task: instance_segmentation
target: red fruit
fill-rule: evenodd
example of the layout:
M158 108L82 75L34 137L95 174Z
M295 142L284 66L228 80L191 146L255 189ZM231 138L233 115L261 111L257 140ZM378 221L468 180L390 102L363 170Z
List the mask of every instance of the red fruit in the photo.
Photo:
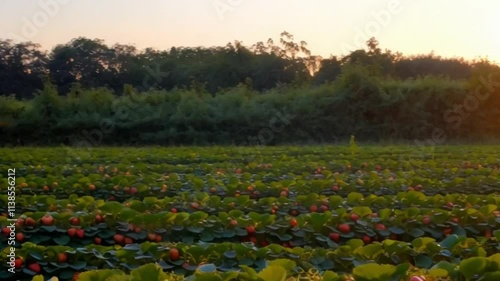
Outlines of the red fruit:
M296 216L300 213L298 211L294 209L293 211L292 209L290 214L293 216Z
M80 223L80 221L78 217L73 217L70 219L70 223L73 225L78 226Z
M149 241L155 241L156 237L156 234L154 233L149 233L148 236L147 235Z
M22 218L18 218L18 220L16 222L16 227L18 228L22 228L24 226L25 222L26 221Z
M281 191L280 196L283 197L287 197L288 196L288 192L286 191Z
M162 241L162 236L158 234L157 234L154 241L158 243Z
M80 272L75 272L73 276L73 277L72 281L77 281L79 277Z
M233 226L233 227L238 225L238 221L233 219L233 220L230 221L231 226Z
M372 213L371 216L373 218L377 217L379 215L376 213Z
M250 226L246 226L248 227L246 228L248 233L251 234L255 233L255 227L251 225Z
M357 221L359 218L359 216L358 215L353 213L353 214L350 215L351 220L353 221Z
M340 239L340 234L338 233L333 232L329 234L329 238L333 241L338 242Z
M456 217L452 217L454 218L451 218L451 221L455 223L458 223L459 221L460 220Z
M34 264L30 264L28 267L28 269L31 269L29 270L36 272L34 273L39 273L41 270L41 266L37 263L32 263Z
M137 193L138 191L136 187L134 187L130 188L130 192L129 190L130 194L132 194L133 195Z
M25 222L26 226L34 226L36 225L36 221L32 218L31 217L27 218Z
M124 238L126 238L121 234L115 234L113 237L115 242L119 244L122 244L124 242Z
M296 219L292 219L291 221L290 219L290 224L292 227L296 227L298 224L298 223Z
M83 238L84 236L84 230L82 229L76 229L76 236L80 238Z
M76 234L77 229L75 228L69 228L67 232L70 237L74 237Z
M365 244L369 244L371 242L371 238L369 236L365 235L366 236L363 236L362 240L363 240Z
M380 224L380 223L376 225L375 228L377 230L386 230L386 228L384 224Z
M19 258L18 257L15 261L15 268L20 268L23 264L23 260Z
M172 208L170 211L170 212L175 213L177 213L177 209L176 208Z
M16 234L16 240L20 242L21 242L23 241L25 237L23 233L20 232Z
M47 226L49 226L53 224L54 222L54 218L49 214L44 215L41 219L42 224L43 224Z
M192 202L191 205L192 208L195 209L199 209L200 207L199 203L195 202Z
M341 224L338 226L338 230L343 233L349 233L350 231L350 225L348 224Z
M94 244L99 245L102 243L102 239L99 237L95 237L94 240Z
M11 230L9 229L11 228L5 227L2 229L3 234L8 235L10 235Z
M134 232L139 233L143 230L139 227L135 227Z
M61 263L65 263L67 260L67 254L65 253L59 253L58 256L58 262Z
M443 233L445 236L449 235L454 231L450 228L445 228L447 229L444 229Z
M392 240L398 240L398 235L397 235L393 233L392 232L389 238Z
M92 191L96 189L95 185L91 184L90 183L89 188L91 191Z
M103 221L103 217L99 214L97 214L95 218L95 220L97 223L101 223Z
M331 189L332 189L332 191L338 192L339 191L339 187L337 185L333 185Z
M310 212L317 212L318 208L316 205L312 205L310 208Z
M178 250L174 248L171 248L169 252L170 260L175 261L179 259L180 257L180 255L179 250Z
M325 205L321 205L320 208L321 211L324 212L328 210L328 206Z
M425 281L426 279L424 277L418 276L412 276L410 280L411 281Z
M133 242L132 238L128 237L125 237L124 239L124 243L127 244L132 244Z
M427 225L431 223L431 219L427 216L426 215L423 219L423 223Z
M251 237L250 239L250 243L251 242L255 244L257 241L258 240L254 237Z
M262 247L265 247L269 245L269 244L266 240L262 240L264 241L260 241L262 242L260 243Z

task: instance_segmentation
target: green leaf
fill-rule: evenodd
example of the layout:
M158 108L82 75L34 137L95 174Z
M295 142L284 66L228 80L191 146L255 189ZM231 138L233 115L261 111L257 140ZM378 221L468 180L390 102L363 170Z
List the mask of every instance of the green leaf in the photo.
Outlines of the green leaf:
M103 281L114 276L118 276L123 277L126 275L123 271L115 269L101 269L103 270L93 271L88 271L80 273L78 279L80 281Z
M460 263L459 268L459 272L463 274L465 276L466 280L470 280L474 275L483 273L488 263L488 259L481 257L473 257L464 260Z
M432 258L425 254L420 254L415 257L415 266L420 267L418 268L423 268L427 269L431 267L433 263L433 262Z
M159 265L155 264L148 264L140 267L131 271L131 281L141 281L145 280L158 281L163 281L168 278L168 274L164 273L162 269Z
M425 235L425 232L422 230L418 228L412 228L408 233L412 236L416 238L420 237Z
M367 264L359 265L353 269L353 275L356 281L372 281L389 280L396 270L396 267L392 265L383 265L372 263Z
M452 249L452 248L466 239L466 237L460 237L455 234L451 234L453 235L450 235L438 244L442 247L448 249Z
M329 271L325 271L322 277L323 277L323 281L338 281L340 280L340 276L336 273L328 270Z
M53 241L57 243L59 245L67 245L70 241L71 240L69 236L65 235L61 235L63 236L60 236L53 238Z
M290 271L296 267L297 265L294 261L286 259L277 259L269 262L269 266L273 265L274 266L279 266L283 268L287 271Z
M266 281L285 281L287 274L286 270L282 267L274 265L267 267L256 275Z

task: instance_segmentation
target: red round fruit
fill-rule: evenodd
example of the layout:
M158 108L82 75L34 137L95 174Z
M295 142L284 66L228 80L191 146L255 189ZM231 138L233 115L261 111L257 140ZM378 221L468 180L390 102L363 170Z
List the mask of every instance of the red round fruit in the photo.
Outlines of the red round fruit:
M35 263L28 265L28 269L29 269L34 272L37 273L39 273L41 271L41 267L38 263Z
M328 210L328 206L324 205L321 205L320 208L321 212L324 212Z
M80 223L80 221L78 217L73 217L70 219L70 223L73 225L78 226Z
M174 248L171 248L169 252L170 260L175 261L179 259L180 257L180 255L179 250L178 250Z
M132 244L133 242L132 238L128 237L125 237L124 239L124 243L127 244Z
M54 218L49 214L45 214L47 215L44 215L41 219L42 224L48 226L52 225L54 222Z
M23 233L20 232L16 234L16 240L20 242L21 242L23 241L25 237Z
M233 226L233 227L238 225L238 221L234 219L230 221L231 226Z
M350 216L351 220L353 221L357 221L359 218L360 217L356 214L352 213Z
M15 268L20 268L23 264L23 260L19 258L18 257L15 261Z
M200 207L199 203L195 202L192 202L191 204L191 208L195 209L199 209Z
M121 234L115 234L113 237L114 241L119 244L122 244L124 240L125 237Z
M84 236L84 230L82 229L76 229L76 236L80 238L83 238Z
M58 262L61 263L65 263L67 260L67 254L65 253L59 253L58 256Z
M339 187L337 185L333 185L331 189L333 189L331 190L336 192L339 191Z
M427 216L426 215L423 219L423 223L427 225L431 223L431 219Z
M375 227L376 230L386 230L386 228L384 224L379 223L379 225L378 223Z
M155 241L156 237L156 234L154 233L149 233L147 236L149 241Z
M318 208L316 205L312 205L310 208L310 212L317 212Z
M290 224L292 227L296 227L298 224L298 223L296 219L292 219L291 221L290 219Z
M338 230L343 233L349 233L350 231L350 225L348 224L341 224L338 226Z
M67 232L70 237L74 237L76 234L77 229L75 228L69 228Z
M365 244L369 244L371 242L371 238L369 236L365 235L366 236L363 236L362 240L363 240Z
M158 243L162 241L162 236L158 234L155 236L155 240L154 241Z
M100 245L102 243L102 239L100 237L96 237L94 238L94 242L96 245Z
M251 234L255 233L255 227L251 225L250 226L246 226L248 227L246 228L248 233Z
M9 229L11 228L5 227L4 226L2 230L3 234L8 235L10 235L11 230Z
M177 209L176 208L172 208L170 212L175 213L177 213Z
M329 234L329 238L333 241L338 242L340 239L340 234L335 232L333 232Z

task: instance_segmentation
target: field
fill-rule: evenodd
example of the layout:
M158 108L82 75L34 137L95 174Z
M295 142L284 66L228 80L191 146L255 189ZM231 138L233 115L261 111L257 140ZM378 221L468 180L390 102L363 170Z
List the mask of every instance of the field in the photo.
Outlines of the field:
M261 148L216 147L138 148L95 148L77 151L67 148L0 148L0 214L1 280L58 280L107 281L128 280L256 280L273 281L296 280L416 281L457 280L500 281L500 171L499 146L438 146L433 150L399 146L369 146L363 147L330 146L278 147ZM10 228L8 201L15 202L15 228ZM10 259L11 242L15 240L15 258Z

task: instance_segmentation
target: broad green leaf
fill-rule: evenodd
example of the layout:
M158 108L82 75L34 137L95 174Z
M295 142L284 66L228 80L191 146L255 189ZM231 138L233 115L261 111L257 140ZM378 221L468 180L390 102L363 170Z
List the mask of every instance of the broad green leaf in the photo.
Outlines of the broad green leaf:
M287 274L286 270L279 266L273 265L267 267L256 275L266 281L285 281Z

